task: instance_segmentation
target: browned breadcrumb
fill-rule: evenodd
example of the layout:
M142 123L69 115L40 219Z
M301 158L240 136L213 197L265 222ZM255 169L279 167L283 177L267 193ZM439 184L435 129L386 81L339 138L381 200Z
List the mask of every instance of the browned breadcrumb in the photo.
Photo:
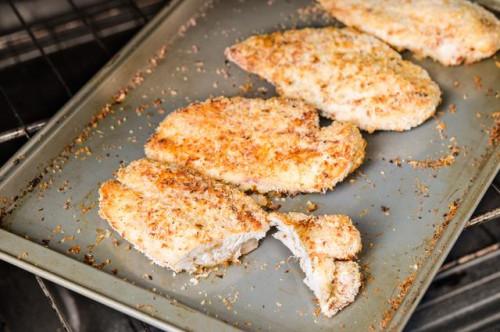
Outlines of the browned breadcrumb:
M121 242L115 238L113 237L112 236L111 240L113 244L114 247L116 247L120 246Z
M444 220L443 221L436 229L431 239L429 240L426 251L430 254L430 253L439 239L441 238L442 234L451 221L455 216L457 212L460 205L460 200L457 199L450 203L448 207L448 211L443 215Z
M96 230L96 236L95 243L96 245L99 244L105 239L110 237L111 233L108 229L104 229L98 228Z
M60 224L58 225L56 225L56 226L52 231L53 234L58 234L63 232L62 227Z
M3 219L8 213L9 207L13 205L13 200L7 197L0 196L0 226L1 224Z
M392 319L394 314L398 309L409 290L414 281L416 276L416 272L413 272L398 285L398 292L395 297L389 300L390 308L383 313L382 320L380 324L381 328L384 329L386 328Z
M89 253L88 253L84 255L84 263L89 265L93 265L95 263L95 259L93 255Z
M381 207L381 211L387 216L391 215L390 214L390 208L386 206L382 205Z
M407 162L414 168L420 169L426 168L437 169L445 167L450 166L455 163L455 157L459 155L460 151L459 147L453 144L450 148L450 153L437 159L417 160L411 160Z
M500 141L500 112L494 112L491 116L494 122L493 126L492 127L489 132L489 137L488 144L491 145L497 145Z
M417 178L416 181L416 191L418 195L421 195L425 197L428 197L429 193L429 189L428 186L427 186Z
M477 88L475 89L479 89L478 90L482 88L482 80L480 76L476 75L473 78L475 87Z
M67 253L74 254L79 254L81 250L80 246L78 245L77 245L70 247L67 251L69 252Z
M317 204L313 202L308 200L306 203L306 208L308 212L313 212L313 211L317 210L318 206Z
M80 204L79 207L81 214L85 214L92 210L97 204L97 202L95 201L94 201L87 203L88 204L82 203Z
M138 304L137 303L136 308L140 310L149 312L150 313L156 313L157 311L153 305L147 304Z
M92 152L88 146L84 146L79 148L74 151L74 156L82 160L86 159L86 156L88 156L92 155Z
M438 131L439 135L441 139L445 139L446 137L445 133L446 125L444 122L436 118L437 123L436 128Z
M234 294L230 294L225 297L223 297L220 295L218 296L221 300L225 306L228 311L231 311L233 308L233 306L237 301L239 297L239 292L235 290Z
M186 23L181 25L178 30L178 35L182 37L186 35L185 34L189 29L190 28L196 26L196 17L191 17Z
M69 197L64 203L63 207L66 211L67 210L71 207L71 200Z
M64 192L71 188L69 184L69 181L67 180L65 180L62 185L62 186L57 189L58 192Z
M269 203L270 199L265 195L261 194L256 194L254 198L258 205L262 207L266 207Z
M456 113L457 109L457 108L456 104L453 104L453 103L449 105L448 110L451 113Z
M239 86L239 89L242 94L245 94L249 92L253 89L253 83L249 81Z
M368 213L368 209L364 209L359 213L359 217L361 218L367 215Z
M122 103L127 95L127 92L129 92L125 89L120 89L113 97L113 101L116 103Z
M141 104L143 105L139 105L135 110L136 115L137 113L137 116L141 116L144 112L148 106L147 104Z
M72 236L66 236L62 238L59 242L61 243L65 243L66 242L75 240L75 236L71 235Z
M281 206L281 205L274 202L273 202L272 198L267 195L260 194L256 194L258 195L253 196L258 205L262 207L266 210L271 211L278 210Z
M395 159L391 159L390 158L389 163L396 165L397 167L401 167L402 165L402 160L399 158L393 158Z
M429 168L436 169L452 165L454 163L455 159L452 155L448 155L435 160L413 160L408 162L412 167L417 168Z

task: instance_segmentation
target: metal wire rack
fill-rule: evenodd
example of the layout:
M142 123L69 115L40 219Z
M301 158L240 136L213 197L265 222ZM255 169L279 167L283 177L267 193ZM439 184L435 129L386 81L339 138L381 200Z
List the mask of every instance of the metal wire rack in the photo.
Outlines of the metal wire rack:
M42 61L49 70L48 74L52 76L62 97L66 101L72 96L76 89L68 81L54 60L54 54L68 48L85 43L96 43L101 53L101 57L106 61L114 54L114 50L110 49L106 39L125 31L134 31L142 26L161 8L169 1L163 0L141 0L103 1L84 6L79 5L73 0L63 0L68 5L69 9L66 13L49 19L28 21L21 12L20 4L12 0L8 0L0 10L10 10L19 23L3 32L0 36L0 70L38 59ZM31 122L26 121L21 112L10 97L6 84L0 78L0 96L5 100L6 110L13 116L16 125L0 132L0 144L21 137L29 138L37 131L42 128L51 114L44 118Z

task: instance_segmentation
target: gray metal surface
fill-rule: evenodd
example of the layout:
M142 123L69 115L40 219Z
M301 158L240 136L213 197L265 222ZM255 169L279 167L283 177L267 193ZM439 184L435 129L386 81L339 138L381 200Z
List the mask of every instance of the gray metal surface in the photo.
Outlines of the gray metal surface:
M488 144L488 130L492 125L491 115L498 107L499 70L492 59L470 66L446 68L430 61L411 59L425 67L443 90L442 115L411 131L402 133L385 132L368 135L368 159L357 172L335 190L324 195L301 195L281 201L283 211L304 211L308 200L316 202L320 208L313 213L342 213L350 215L356 222L363 235L364 248L361 258L366 282L356 302L333 319L315 316L314 297L302 282L303 274L284 246L269 236L257 250L243 258L243 264L232 266L195 283L187 274L177 274L153 265L141 254L129 248L97 215L96 203L98 185L110 177L120 164L143 156L143 144L166 113L193 101L219 95L271 96L274 92L269 85L224 62L223 49L237 40L256 33L297 26L320 26L330 24L308 1L218 1L206 6L203 1L176 1L154 20L88 84L0 171L0 194L6 208L10 199L19 196L11 213L3 218L0 233L0 258L162 328L200 330L230 330L236 328L251 330L364 330L401 329L498 169L500 150ZM40 180L43 169L77 137L92 117L140 69L148 66L148 60L163 44L169 44L166 58L119 104L113 106L114 111L93 127L87 140L71 148ZM400 168L390 159L436 159L449 153L449 144L461 148L454 165L437 170L413 168L403 161ZM460 203L452 218L445 216L454 200ZM439 120L446 124L443 139L436 128ZM447 111L452 103L456 105L456 113ZM157 98L162 98L161 106L152 106ZM21 195L32 183L34 190Z

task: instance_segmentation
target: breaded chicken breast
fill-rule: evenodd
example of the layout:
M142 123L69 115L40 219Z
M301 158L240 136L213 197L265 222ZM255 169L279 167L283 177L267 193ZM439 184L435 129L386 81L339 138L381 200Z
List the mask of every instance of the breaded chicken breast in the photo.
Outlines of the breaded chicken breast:
M318 0L328 12L347 25L372 34L385 41L400 50L407 49L412 51L421 56L428 56L446 65L458 65L462 63L472 63L494 55L500 47L500 21L491 13L474 3L464 0L412 0L408 1L392 0Z
M207 178L194 171L145 159L141 159L118 171L117 180L106 181L100 188L99 213L121 236L159 265L168 267L175 271L195 271L200 267L208 267L235 260L240 256L256 248L259 240L264 237L269 227L267 215L252 199L233 187Z
M269 217L272 225L277 226L278 230L273 236L286 245L294 255L300 259L300 265L306 276L304 282L313 292L318 300L322 312L326 317L331 317L346 306L353 302L361 285L361 276L358 265L354 260L361 249L361 240L359 231L354 227L350 218L346 216L340 215L309 216L301 213L271 213Z
M440 100L440 89L424 69L402 59L398 53L376 38L348 28L342 29L330 27L314 29L310 28L253 36L225 50L225 54L227 58L245 70L258 75L275 85L279 94L286 97L300 98L319 109L323 116L342 121L348 121L369 132L376 130L407 130L420 124L433 115Z
M190 167L208 176L234 184L245 190L255 190L263 193L273 191L290 193L305 192L320 192L332 188L362 163L365 153L366 143L357 128L352 124L336 122L326 127L320 128L318 115L314 108L301 101L273 98L265 100L236 97L232 98L218 98L190 105L167 116L145 146L148 158Z

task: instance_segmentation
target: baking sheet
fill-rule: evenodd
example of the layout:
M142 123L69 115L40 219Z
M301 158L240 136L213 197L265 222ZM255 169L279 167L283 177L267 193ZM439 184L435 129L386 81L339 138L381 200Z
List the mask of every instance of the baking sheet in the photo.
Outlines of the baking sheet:
M2 218L0 233L0 258L8 261L164 329L211 330L264 330L317 331L334 329L347 331L401 329L499 167L500 150L489 143L489 131L493 124L491 116L498 108L499 71L493 58L474 65L448 68L428 60L409 59L423 66L439 84L444 94L438 117L411 131L402 133L384 132L364 136L368 142L367 160L361 168L333 191L326 194L301 195L277 201L284 211L305 211L308 199L318 204L315 214L340 213L351 215L362 233L364 249L361 255L365 284L356 302L332 319L317 316L313 295L302 282L304 275L286 247L268 235L258 249L242 259L242 264L229 267L198 281L185 274L178 274L151 264L144 256L132 249L97 216L97 189L120 165L143 156L143 144L167 113L192 101L220 95L273 96L272 86L224 61L223 49L248 35L294 27L337 25L309 1L191 1L175 1L161 13L54 117L46 127L0 170L0 206L10 212ZM450 154L450 145L461 150L451 166L438 169L414 169L407 160L439 159ZM97 111L101 114L90 127L85 127ZM154 56L166 44L165 54ZM127 86L134 86L123 93L118 90ZM437 128L441 122L445 128L440 132Z

